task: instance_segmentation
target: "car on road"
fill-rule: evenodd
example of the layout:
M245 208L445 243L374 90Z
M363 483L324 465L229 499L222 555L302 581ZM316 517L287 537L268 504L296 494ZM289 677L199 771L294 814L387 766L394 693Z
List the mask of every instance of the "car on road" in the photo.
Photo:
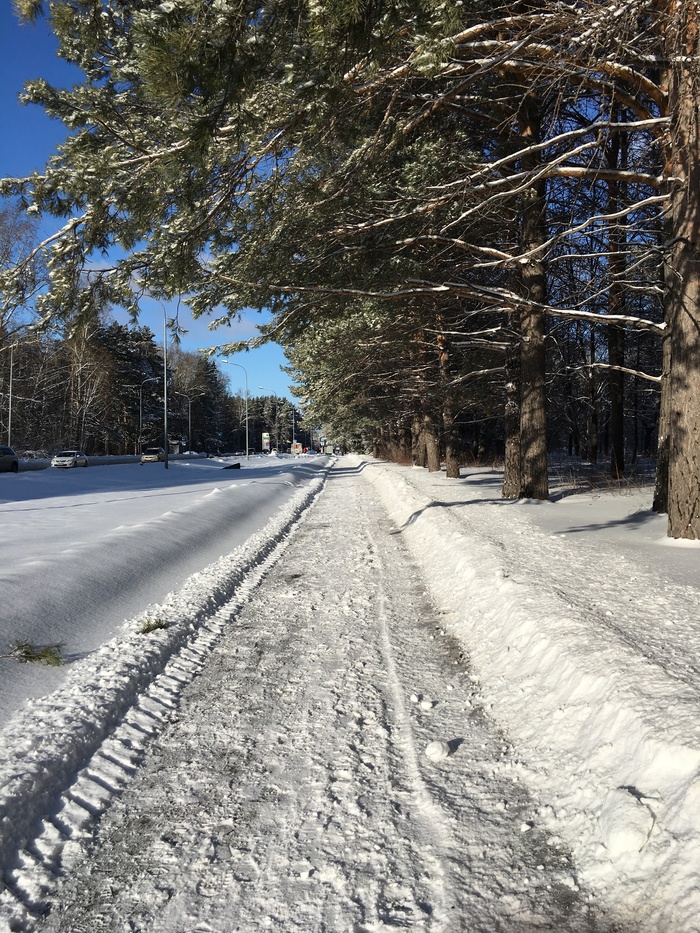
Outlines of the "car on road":
M146 448L141 455L141 463L156 462L160 462L165 461L165 450L162 448Z
M18 473L18 458L14 450L8 446L0 446L0 471L11 472Z
M56 454L51 461L51 466L59 468L71 468L80 466L84 467L88 467L88 460L87 456L83 451L77 450L63 450Z

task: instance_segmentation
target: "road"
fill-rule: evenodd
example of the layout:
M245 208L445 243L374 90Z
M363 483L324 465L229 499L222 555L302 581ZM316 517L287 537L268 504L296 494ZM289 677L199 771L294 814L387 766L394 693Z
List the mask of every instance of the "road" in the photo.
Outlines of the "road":
M297 488L327 466L327 458L277 459L256 456L238 470L225 469L226 462L209 460L173 461L165 471L162 464L134 464L0 474L0 654L8 654L15 639L35 645L61 644L66 665L54 668L0 659L0 727L26 699L45 695L60 685L72 663L119 634L121 624L179 587L185 579L236 548L264 526L272 514L288 500Z

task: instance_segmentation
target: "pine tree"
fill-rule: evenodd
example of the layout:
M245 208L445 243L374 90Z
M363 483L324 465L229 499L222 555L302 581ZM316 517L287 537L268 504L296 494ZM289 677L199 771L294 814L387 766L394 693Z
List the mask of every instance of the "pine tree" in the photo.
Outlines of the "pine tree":
M35 82L26 95L66 122L72 134L42 175L1 188L67 220L47 260L52 289L36 303L41 316L116 302L137 313L139 294L185 295L198 314L223 308L224 321L247 306L271 308L274 322L267 334L331 333L355 300L385 303L400 324L406 307L439 337L466 308L491 319L490 344L509 351L508 399L520 422L517 495L546 496L545 354L547 326L559 319L573 320L611 328L605 360L589 358L588 367L620 367L616 327L668 336L662 451L668 449L669 534L700 538L700 369L696 241L698 146L696 123L698 0L644 0L619 8L594 0L571 5L547 0L501 5L388 2L372 5L293 2L234 4L186 0L105 5L95 0L55 0L50 15L64 55L82 67L86 80L70 91ZM658 279L640 274L634 284L649 298L646 307L621 305L619 285L632 269L650 268L661 251L665 261L664 324L658 323ZM602 303L600 282L576 278L576 292L562 292L559 268L579 268L581 255L594 257L605 274ZM117 245L125 252L112 269L97 268L90 260ZM401 349L420 373L425 363L411 337ZM626 139L626 162L610 162L611 139ZM24 16L40 15L43 0L19 0ZM464 317L461 337L477 340L476 319ZM436 412L411 412L431 434Z

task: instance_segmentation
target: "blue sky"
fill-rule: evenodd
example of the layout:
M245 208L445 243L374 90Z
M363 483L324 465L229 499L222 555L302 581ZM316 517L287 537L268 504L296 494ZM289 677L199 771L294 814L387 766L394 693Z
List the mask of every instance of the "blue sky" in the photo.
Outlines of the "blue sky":
M56 56L56 44L45 21L40 19L35 26L21 26L13 13L11 0L0 0L0 158L0 177L23 176L43 168L47 158L61 141L65 132L62 123L47 118L40 107L19 105L18 98L27 80L43 77L55 84L70 85L78 73ZM275 344L231 357L236 364L245 368L250 395L275 394L290 397L289 378L280 368L287 363L282 349ZM192 320L181 306L180 322L189 331L182 339L182 349L192 350L214 346L219 343L248 338L256 333L255 322L261 318L254 312L219 333L208 330L208 319ZM155 302L145 302L141 322L149 326L162 342L163 311ZM245 373L236 366L221 364L221 370L229 375L232 390L244 389ZM44 225L49 231L54 229L51 218L45 218ZM126 323L126 316L115 313L116 318Z

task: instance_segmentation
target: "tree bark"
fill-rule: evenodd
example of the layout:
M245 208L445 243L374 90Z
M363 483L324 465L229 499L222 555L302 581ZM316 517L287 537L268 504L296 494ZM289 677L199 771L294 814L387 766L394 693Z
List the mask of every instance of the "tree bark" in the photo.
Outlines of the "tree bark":
M520 276L523 297L530 303L521 312L519 321L521 336L521 498L548 499L546 395L545 314L541 309L546 297L546 279L543 262L531 258L523 263ZM546 192L545 183L540 180L532 184L525 195L522 224L522 246L527 254L545 241L544 213ZM534 145L540 141L539 108L534 96L527 94L523 102L519 116L521 136ZM523 159L523 169L528 170L535 169L540 155L532 153Z
M624 419L624 374L620 371L610 369L608 377L608 385L610 397L610 427L611 451L610 472L618 480L624 476L625 468ZM624 366L625 333L621 328L609 324L608 329L608 356L610 364L616 366Z
M404 420L399 424L397 433L398 435L397 445L398 449L398 462L404 465L412 463L412 436L410 427Z
M599 431L598 412L594 386L591 381L591 387L590 412L588 422L588 442L587 458L590 464L597 464L599 453Z
M415 467L426 467L426 455L425 442L422 431L422 423L419 416L415 415L412 421L411 428L412 448L411 446L412 462Z
M455 423L453 405L453 393L451 388L450 353L449 338L443 333L439 333L437 338L439 367L442 396L442 422L445 452L446 474L447 478L459 478L459 460L457 450L457 440L455 434ZM444 322L442 317L438 314L438 325L442 326Z
M439 447L435 422L429 414L425 413L422 422L422 434L425 445L426 455L426 464L429 472L440 472L440 464Z
M611 474L618 479L623 477L625 469L624 420L624 374L621 370L611 369L608 374L608 384L610 403ZM625 259L626 235L622 219L614 224L609 237L609 265L608 310L611 315L623 314L625 310L625 294L622 282L625 270ZM625 333L622 328L611 324L607 329L608 361L611 366L623 367L625 362ZM626 168L626 148L619 134L611 139L607 154L609 168ZM608 181L608 213L613 216L618 212L621 202L620 182Z
M700 134L697 105L700 94L698 60L700 19L698 0L671 0L667 7L671 17L665 36L668 60L673 63L669 71L670 159L669 176L674 179L669 213L673 236L669 251L666 318L670 332L669 406L668 535L675 538L700 539Z
M521 351L519 343L514 341L506 352L505 371L505 450L504 473L502 492L504 498L516 499L520 496L521 478L520 409L520 355Z
M662 376L657 448L657 462L652 510L661 514L668 514L669 494L669 448L671 413L670 352L671 346L670 335L666 334L663 339L662 348Z

